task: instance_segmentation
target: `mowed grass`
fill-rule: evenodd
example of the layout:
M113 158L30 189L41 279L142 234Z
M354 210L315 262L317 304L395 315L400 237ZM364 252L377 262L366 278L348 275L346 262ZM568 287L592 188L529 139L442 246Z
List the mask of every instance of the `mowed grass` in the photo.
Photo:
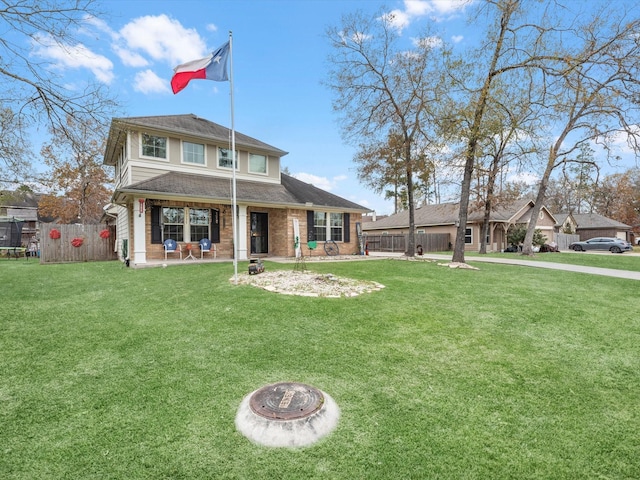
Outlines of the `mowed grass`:
M526 256L519 253L490 253L482 255L478 253L465 253L465 260L472 263L475 257L492 257L505 259L524 260L558 263L614 269L634 271L640 271L640 256L632 255L639 252L640 248L636 247L637 251L633 252L625 252L621 254L616 254L608 252L572 252L538 253L531 256Z
M5 479L286 479L531 479L639 478L640 472L640 304L637 281L548 270L481 263L478 271L445 268L432 262L385 260L307 264L312 271L377 281L387 286L382 291L353 298L329 299L281 295L231 283L232 263L133 270L114 262L43 266L34 262L1 260L2 308L0 331L0 478ZM235 430L234 419L242 398L257 388L278 381L302 381L323 390L334 398L342 411L337 430L316 444L299 450L256 446ZM266 262L266 270L293 269L293 265Z

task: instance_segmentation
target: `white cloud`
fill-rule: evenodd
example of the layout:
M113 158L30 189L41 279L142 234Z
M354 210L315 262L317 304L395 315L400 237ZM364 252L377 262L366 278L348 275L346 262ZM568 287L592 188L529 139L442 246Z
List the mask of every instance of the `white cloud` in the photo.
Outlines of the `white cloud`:
M427 14L433 12L434 8L431 1L425 0L405 0L404 2L406 14L410 16L423 16Z
M432 36L424 38L412 38L412 42L415 46L419 48L432 49L441 48L444 43L442 39L436 36Z
M169 85L166 79L161 78L152 71L148 69L146 70L136 73L133 86L134 90L144 94L155 93L170 93Z
M156 16L145 16L134 19L120 30L120 41L125 43L119 51L122 53L124 48L141 52L141 54L150 56L151 58L173 66L206 56L207 48L205 43L196 30L183 27L181 23L163 14Z
M62 70L73 69L87 69L91 71L98 81L106 84L110 84L114 78L113 69L113 63L107 58L101 55L95 53L82 44L72 45L74 46L56 43L50 36L44 35L39 35L32 41L33 53L42 58L52 61L56 67Z
M451 37L451 40L455 43L460 43L464 38L464 36L462 35L455 35Z
M538 175L528 172L522 172L510 175L507 179L507 181L512 182L521 182L527 185L535 185L539 183L540 178Z
M382 20L387 21L400 32L409 25L414 18L418 18L427 15L431 15L435 21L443 19L439 17L445 16L449 17L463 11L468 6L472 4L476 0L404 0L404 10L396 9L382 16Z
M431 4L436 11L442 14L449 14L464 10L467 5L474 3L470 0L431 0Z
M399 31L401 31L409 25L410 21L410 16L405 12L397 9L383 15L380 19Z
M306 183L310 183L318 188L328 191L336 188L338 182L345 180L347 177L344 175L340 175L332 178L322 177L312 174L301 172L302 173L292 174L293 177Z
M207 31L216 32L218 31L218 27L214 24L211 23L206 25L206 29Z
M149 61L141 55L135 52L116 44L117 45L113 45L113 49L116 54L120 59L124 65L130 67L139 68L144 67L149 65Z

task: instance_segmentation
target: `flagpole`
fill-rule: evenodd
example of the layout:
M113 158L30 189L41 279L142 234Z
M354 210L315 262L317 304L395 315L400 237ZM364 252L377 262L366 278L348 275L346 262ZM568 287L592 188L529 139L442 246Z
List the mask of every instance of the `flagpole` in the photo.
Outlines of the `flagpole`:
M233 239L233 253L234 275L234 281L237 286L238 280L238 267L237 263L238 257L237 227L236 222L237 211L236 188L236 172L235 139L234 110L233 77L233 58L232 35L232 31L229 31L229 44L230 66L230 98L231 120L231 148L233 180L232 181L232 217Z

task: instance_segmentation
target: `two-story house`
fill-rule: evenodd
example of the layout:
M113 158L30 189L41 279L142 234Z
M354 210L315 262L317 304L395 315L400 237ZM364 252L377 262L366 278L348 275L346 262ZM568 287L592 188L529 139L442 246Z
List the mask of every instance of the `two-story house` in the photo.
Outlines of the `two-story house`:
M144 264L147 260L164 258L163 241L173 239L180 245L197 249L199 240L209 238L216 249L218 258L232 258L235 250L240 261L252 256L294 256L296 241L293 224L298 224L298 241L306 255L324 255L324 242L335 243L341 254L353 254L359 252L356 224L369 209L298 180L281 172L280 159L288 153L242 133L235 132L235 155L231 151L231 131L227 128L192 114L180 115L116 118L112 120L103 163L115 167L115 190L112 201L117 207L117 247L121 258L128 258L133 265ZM233 244L232 200L234 182L236 186L236 226L237 249ZM316 247L313 251L304 247L309 240L316 240Z

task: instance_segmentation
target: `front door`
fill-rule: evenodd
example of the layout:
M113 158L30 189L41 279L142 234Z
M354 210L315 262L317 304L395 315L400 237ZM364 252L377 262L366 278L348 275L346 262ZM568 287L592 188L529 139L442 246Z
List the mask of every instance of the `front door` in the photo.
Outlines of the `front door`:
M268 254L268 213L260 213L252 212L250 218L251 225L250 232L251 237L250 254Z

